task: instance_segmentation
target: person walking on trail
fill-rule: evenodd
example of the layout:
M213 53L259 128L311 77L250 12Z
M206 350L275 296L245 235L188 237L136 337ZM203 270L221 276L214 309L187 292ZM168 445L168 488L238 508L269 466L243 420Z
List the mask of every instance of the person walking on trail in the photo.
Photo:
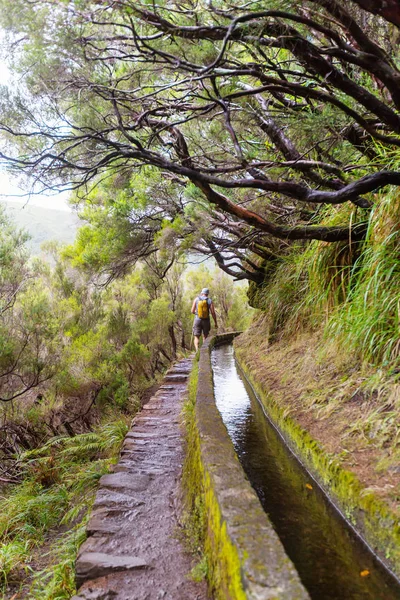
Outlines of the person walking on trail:
M202 334L204 339L206 339L209 333L211 325L210 322L210 312L212 316L216 327L218 327L216 314L213 302L209 296L209 288L203 288L200 295L194 299L191 311L195 316L193 327L194 344L197 352L199 345L199 340Z

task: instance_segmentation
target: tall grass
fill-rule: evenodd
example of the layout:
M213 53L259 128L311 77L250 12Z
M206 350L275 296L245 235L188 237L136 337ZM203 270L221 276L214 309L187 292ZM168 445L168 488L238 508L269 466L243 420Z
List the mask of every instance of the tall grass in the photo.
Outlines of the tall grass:
M290 337L303 330L324 329L324 345L333 341L343 355L350 355L352 360L365 361L373 365L397 369L400 361L400 210L397 191L379 195L376 207L370 212L367 238L363 244L344 242L329 244L321 242L312 242L306 246L293 247L290 252L277 267L273 275L258 295L259 307L268 314L268 334L271 341L284 337ZM336 224L343 218L343 212L352 209L335 207L326 213L325 223ZM354 213L345 217L355 222L366 215Z
M367 361L372 364L397 369L400 361L400 210L397 199L394 195L388 194L371 214L368 235L364 250L353 268L345 299L331 314L326 330L327 337L336 339L341 347L359 359Z
M87 517L84 517L81 522L70 530L55 543L51 549L51 553L53 560L46 568L35 574L29 595L30 600L69 600L75 591L75 571L74 566L77 553L80 546L85 539L86 535L86 528Z
M308 290L308 278L307 271L304 267L304 250L294 248L291 253L282 259L269 279L257 293L256 300L257 307L267 314L268 335L271 341L275 340L281 335L287 335L294 332L300 325L304 298Z

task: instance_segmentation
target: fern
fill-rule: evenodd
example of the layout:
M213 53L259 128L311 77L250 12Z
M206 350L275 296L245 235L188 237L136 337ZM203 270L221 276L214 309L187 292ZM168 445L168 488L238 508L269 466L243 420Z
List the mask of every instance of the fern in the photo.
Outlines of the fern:
M6 585L9 578L17 575L20 571L29 569L29 560L36 547L44 542L47 532L60 524L69 525L76 523L86 514L94 498L100 477L109 471L109 467L116 456L128 429L127 420L120 420L97 427L95 431L71 437L59 436L51 439L39 449L22 453L20 460L26 472L26 479L3 501L0 516L0 589ZM73 564L76 551L83 534L83 525L78 522L59 543L54 551L59 562L35 577L34 588L32 598L55 599L69 598L74 589L73 576Z

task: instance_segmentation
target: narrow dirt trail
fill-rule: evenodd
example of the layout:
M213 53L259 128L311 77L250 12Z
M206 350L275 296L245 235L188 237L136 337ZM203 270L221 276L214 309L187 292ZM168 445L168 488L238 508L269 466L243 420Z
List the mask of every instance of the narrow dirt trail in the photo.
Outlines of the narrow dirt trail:
M207 595L205 582L196 583L187 576L192 566L191 560L179 538L178 531L181 507L181 495L180 482L183 459L183 433L180 424L180 415L187 386L187 380L191 367L191 359L184 359L175 365L165 378L162 386L135 418L124 442L120 460L116 466L113 474L102 477L88 528L88 539L81 547L77 562L77 580L80 587L73 600L205 600Z

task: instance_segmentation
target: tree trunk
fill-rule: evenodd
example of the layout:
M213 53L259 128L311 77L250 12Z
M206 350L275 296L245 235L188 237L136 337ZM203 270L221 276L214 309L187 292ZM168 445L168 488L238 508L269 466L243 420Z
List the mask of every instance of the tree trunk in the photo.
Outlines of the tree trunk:
M174 327L172 324L168 329L171 340L172 348L172 356L173 360L175 360L177 356L177 343L175 334Z

